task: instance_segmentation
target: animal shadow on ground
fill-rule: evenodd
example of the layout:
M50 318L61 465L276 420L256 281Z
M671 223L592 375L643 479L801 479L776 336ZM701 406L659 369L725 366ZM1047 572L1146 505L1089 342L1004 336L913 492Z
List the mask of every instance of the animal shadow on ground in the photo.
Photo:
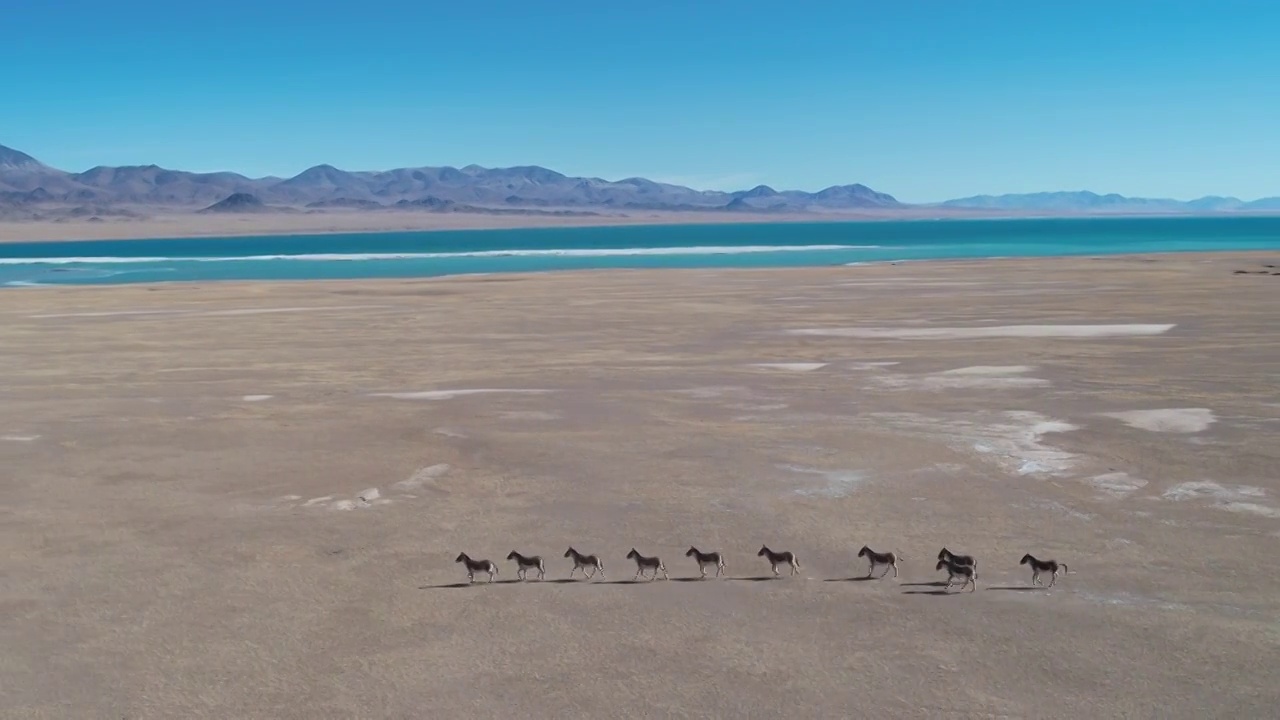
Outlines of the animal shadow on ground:
M930 581L932 582L902 583L900 584L907 587L945 587L946 583L945 581Z
M1048 588L1036 586L995 586L991 587L986 587L985 590L990 591L1011 591L1016 592L1039 591L1047 590Z
M959 591L952 591L945 589L931 590L907 590L901 594L912 595L950 596L964 594Z
M757 582L778 580L782 578L771 576L756 576L754 577L744 577L726 578L731 581L750 582Z
M650 580L624 579L622 580L606 581L592 584L596 585L630 585L645 584L656 581Z
M853 576L855 577L839 578L833 578L824 580L824 582L859 582L877 580L882 579L878 577L860 576Z
M429 585L421 586L417 589L423 590L436 589L451 589L466 588L475 585L489 584L484 582L476 583L472 583L463 581L463 582L435 585Z
M444 589L469 588L473 585L511 585L519 583L525 583L526 580L495 580L491 583L487 580L477 580L473 583L469 583L464 580L460 583L445 583L441 585L420 585L420 591L444 591ZM537 583L544 582L544 580L528 580L526 581L532 583Z
M707 578L697 577L683 577L671 578L670 581L675 582L698 582L715 580L716 578L709 576Z

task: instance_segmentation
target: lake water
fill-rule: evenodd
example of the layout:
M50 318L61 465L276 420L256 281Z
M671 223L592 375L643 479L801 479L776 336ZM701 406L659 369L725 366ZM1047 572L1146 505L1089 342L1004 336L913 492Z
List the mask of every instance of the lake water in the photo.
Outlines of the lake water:
M167 281L270 280L405 277L614 268L793 267L926 259L1092 255L1173 252L1280 249L1280 217L1183 217L1175 218L1128 218L965 220L690 225L336 234L211 238L20 243L0 244L0 285L13 287L63 284L113 284Z

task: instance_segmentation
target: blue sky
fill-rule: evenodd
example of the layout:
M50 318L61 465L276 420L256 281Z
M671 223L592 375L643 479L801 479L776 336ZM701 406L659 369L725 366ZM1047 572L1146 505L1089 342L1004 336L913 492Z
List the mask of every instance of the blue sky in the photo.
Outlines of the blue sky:
M152 163L181 169L289 176L323 161L348 170L421 165L543 165L566 173L618 178L636 175L708 188L735 189L761 184L810 190L857 181L915 203L973 194L1065 189L1186 198L1209 194L1255 197L1280 194L1280 8L1275 0L1142 0L1072 3L946 0L809 2L654 0L645 3L503 0L475 3L386 0L342 4L308 1L7 0L0 21L0 142L65 169Z

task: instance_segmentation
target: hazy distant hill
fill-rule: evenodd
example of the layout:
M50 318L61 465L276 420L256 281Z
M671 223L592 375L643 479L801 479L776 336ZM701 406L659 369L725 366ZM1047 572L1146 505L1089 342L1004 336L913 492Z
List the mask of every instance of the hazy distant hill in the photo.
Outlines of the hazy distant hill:
M981 195L947 201L939 204L943 207L1009 211L1113 212L1210 212L1264 210L1280 209L1280 198L1268 198L1247 202L1231 197L1209 196L1189 201L1128 197L1117 194L1100 195L1089 191L1047 192L1025 194Z
M635 177L615 181L568 176L539 166L488 168L478 166L401 168L382 171L347 171L323 163L289 178L251 178L231 172L193 173L154 166L97 167L76 174L49 167L27 154L0 145L0 207L6 217L37 218L85 207L101 214L120 207L252 212L306 207L312 212L326 210L469 212L545 214L577 214L633 210L753 212L829 212L937 207L1011 214L1030 213L1092 214L1142 212L1280 211L1280 197L1247 202L1227 197L1207 197L1189 201L1137 198L1083 191L974 196L926 206L912 206L860 184L834 186L814 193L761 186L737 192L705 191Z
M813 209L874 208L895 208L903 205L890 195L875 191L861 184L843 186L834 186L816 193L808 193L797 191L777 191L767 186L761 185L748 191L732 193L732 198L728 205L730 210L800 211Z
M206 205L221 200L234 193L254 193L264 188L261 183L234 173L226 172L203 174L169 170L150 165L148 166L98 167L70 176L74 181L95 191L99 198L121 203L173 205L194 204Z
M1280 211L1280 197L1269 197L1246 203L1241 207L1249 210L1258 211Z

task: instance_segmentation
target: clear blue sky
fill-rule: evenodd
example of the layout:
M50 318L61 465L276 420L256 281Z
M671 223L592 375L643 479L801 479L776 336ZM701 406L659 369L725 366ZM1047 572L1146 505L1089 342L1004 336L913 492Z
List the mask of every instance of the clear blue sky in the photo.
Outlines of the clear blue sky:
M181 169L289 176L322 161L353 170L419 165L543 165L566 173L616 178L638 175L710 188L773 187L808 189L858 181L913 203L973 194L1065 189L1186 198L1207 194L1280 196L1280 2L1263 0L1122 0L1076 2L919 0L830 2L722 0L436 2L393 0L332 4L310 0L4 0L0 20L0 142L64 169L152 163Z

